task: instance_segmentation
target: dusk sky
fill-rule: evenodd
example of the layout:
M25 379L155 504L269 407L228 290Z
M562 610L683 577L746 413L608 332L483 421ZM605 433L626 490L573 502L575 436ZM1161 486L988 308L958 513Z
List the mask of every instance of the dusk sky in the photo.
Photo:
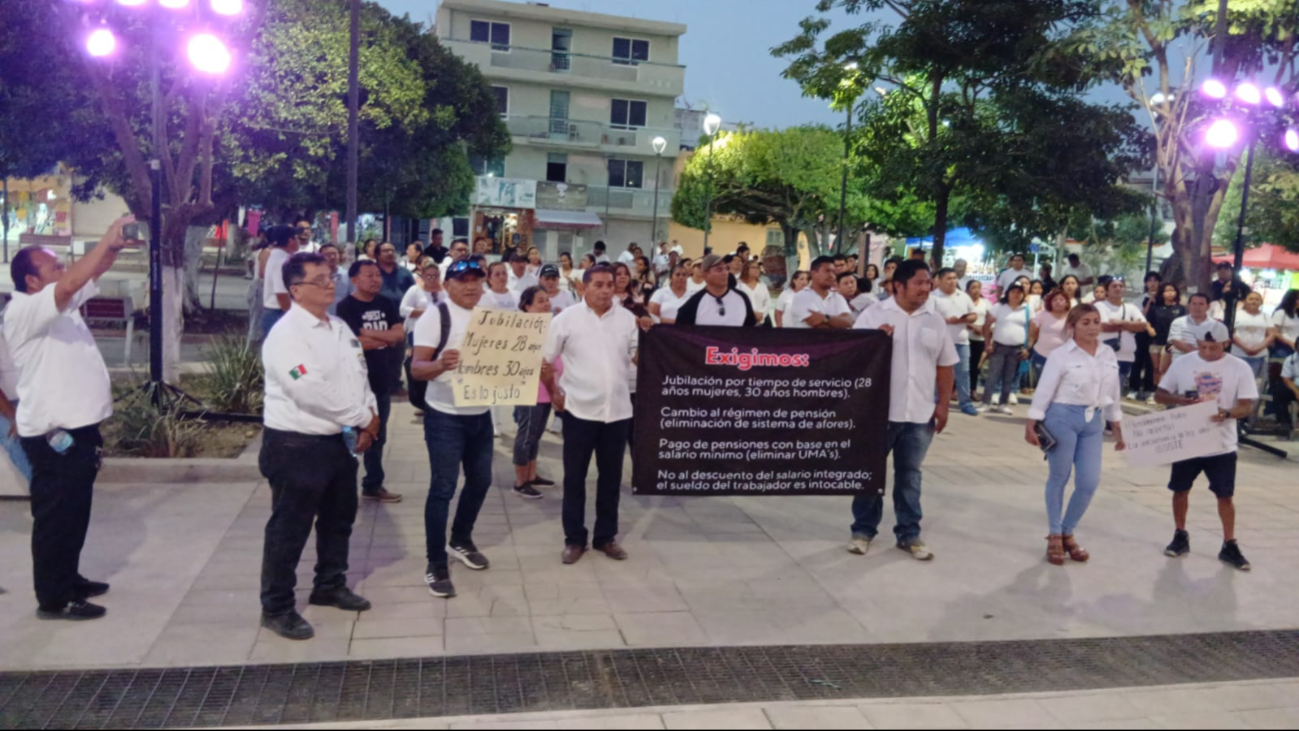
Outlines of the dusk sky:
M811 122L839 125L841 115L830 111L825 101L804 98L797 84L780 77L785 61L771 57L769 49L797 35L799 20L815 12L815 0L660 0L651 3L644 0L549 0L550 6L687 24L688 32L682 37L680 63L686 66L686 101L696 106L705 101L729 123L743 121L762 127L785 127ZM413 20L430 24L438 4L435 0L379 0L380 4L397 14L409 13Z

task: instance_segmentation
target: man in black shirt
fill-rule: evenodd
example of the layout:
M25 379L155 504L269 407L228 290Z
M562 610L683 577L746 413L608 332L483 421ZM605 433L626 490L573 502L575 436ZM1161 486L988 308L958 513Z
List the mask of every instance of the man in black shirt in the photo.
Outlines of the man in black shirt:
M450 252L443 244L443 231L439 228L434 228L430 234L430 243L424 250L425 255L432 257L435 262L440 265Z
M349 273L353 292L337 306L337 314L351 329L360 341L364 353L370 386L376 399L381 425L379 433L372 446L364 455L366 474L362 482L362 495L364 499L393 503L401 501L401 495L391 493L384 489L384 472L382 460L391 405L393 359L400 357L399 345L405 342L404 326L398 307L380 293L383 287L383 279L378 265L372 261L357 261L350 266Z
M755 327L758 322L747 295L737 289L730 271L731 256L707 255L703 260L706 286L690 298L680 309L675 324L680 325L697 325Z
M1248 285L1244 283L1236 273L1232 264L1224 261L1218 264L1216 270L1217 278L1211 283L1212 301L1229 300L1226 304L1230 306L1242 303L1252 290Z

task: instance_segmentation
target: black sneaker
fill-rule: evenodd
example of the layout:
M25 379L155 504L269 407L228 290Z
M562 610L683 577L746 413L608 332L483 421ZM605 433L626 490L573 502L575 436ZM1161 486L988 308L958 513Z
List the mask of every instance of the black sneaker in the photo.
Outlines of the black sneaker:
M350 612L363 612L371 609L371 603L346 587L331 591L318 593L313 592L309 599L309 604L318 606L331 607Z
M42 620L86 621L99 619L105 616L107 611L104 607L78 600L74 600L60 608L54 609L38 608L37 617Z
M308 640L314 638L314 630L310 624L295 611L290 611L289 613L280 615L262 615L261 626L281 637L289 640L298 641Z
M1234 540L1224 544L1219 556L1219 560L1241 571L1247 572L1251 570L1251 565L1243 555L1239 547L1237 542Z
M514 485L513 492L524 499L535 500L543 498L544 496L530 484Z
M1172 558L1176 558L1188 555L1191 551L1189 535L1186 531L1178 530L1175 534L1173 541L1165 550L1165 556Z
M458 560L471 570L478 571L486 570L490 565L488 559L471 543L465 543L461 544L452 544L448 545L448 551L450 555Z
M79 599L83 600L102 596L108 593L110 589L109 583L91 581L79 576L74 585L74 591Z
M439 598L451 598L456 596L455 588L451 581L449 567L444 565L428 565L425 579L431 594Z
M539 476L530 481L530 484L534 486L547 487L552 487L556 485L555 482Z

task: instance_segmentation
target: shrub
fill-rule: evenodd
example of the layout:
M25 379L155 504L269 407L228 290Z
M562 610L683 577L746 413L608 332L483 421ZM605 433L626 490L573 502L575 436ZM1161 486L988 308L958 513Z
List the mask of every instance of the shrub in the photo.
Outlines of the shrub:
M228 413L261 414L264 396L264 374L260 354L255 347L250 346L245 338L231 335L224 335L213 343L207 350L207 357L211 364L210 379L210 406L213 411Z

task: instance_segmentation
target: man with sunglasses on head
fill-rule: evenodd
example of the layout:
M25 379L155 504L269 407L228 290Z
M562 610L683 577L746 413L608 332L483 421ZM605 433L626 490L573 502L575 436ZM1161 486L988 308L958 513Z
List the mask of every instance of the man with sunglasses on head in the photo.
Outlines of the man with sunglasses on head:
M335 292L326 259L317 254L297 253L286 262L282 274L293 303L264 343L263 356L265 375L264 440L258 463L271 488L272 513L266 527L262 571L262 627L289 640L306 640L314 636L314 628L295 611L296 571L314 522L318 555L310 604L355 612L368 610L371 604L346 587L350 538L358 507L356 454L364 453L374 444L382 425L370 387L362 343L342 319L327 314Z
M299 217L294 224L294 233L298 243L298 251L304 252L315 253L319 253L320 245L312 242L312 224L311 220L304 217Z
M473 542L473 529L492 482L495 431L488 406L457 407L453 393L454 372L460 365L460 351L475 308L483 296L484 269L476 257L450 264L443 287L450 300L428 308L415 324L411 377L429 382L425 396L424 433L431 466L430 486L425 512L427 559L426 583L432 596L449 599L457 595L448 569L451 556L473 571L488 570L490 563ZM462 465L465 479L448 539L447 524Z
M749 298L732 284L731 269L732 256L724 257L710 254L703 259L705 287L691 297L679 310L675 324L741 327L756 327L757 321Z

